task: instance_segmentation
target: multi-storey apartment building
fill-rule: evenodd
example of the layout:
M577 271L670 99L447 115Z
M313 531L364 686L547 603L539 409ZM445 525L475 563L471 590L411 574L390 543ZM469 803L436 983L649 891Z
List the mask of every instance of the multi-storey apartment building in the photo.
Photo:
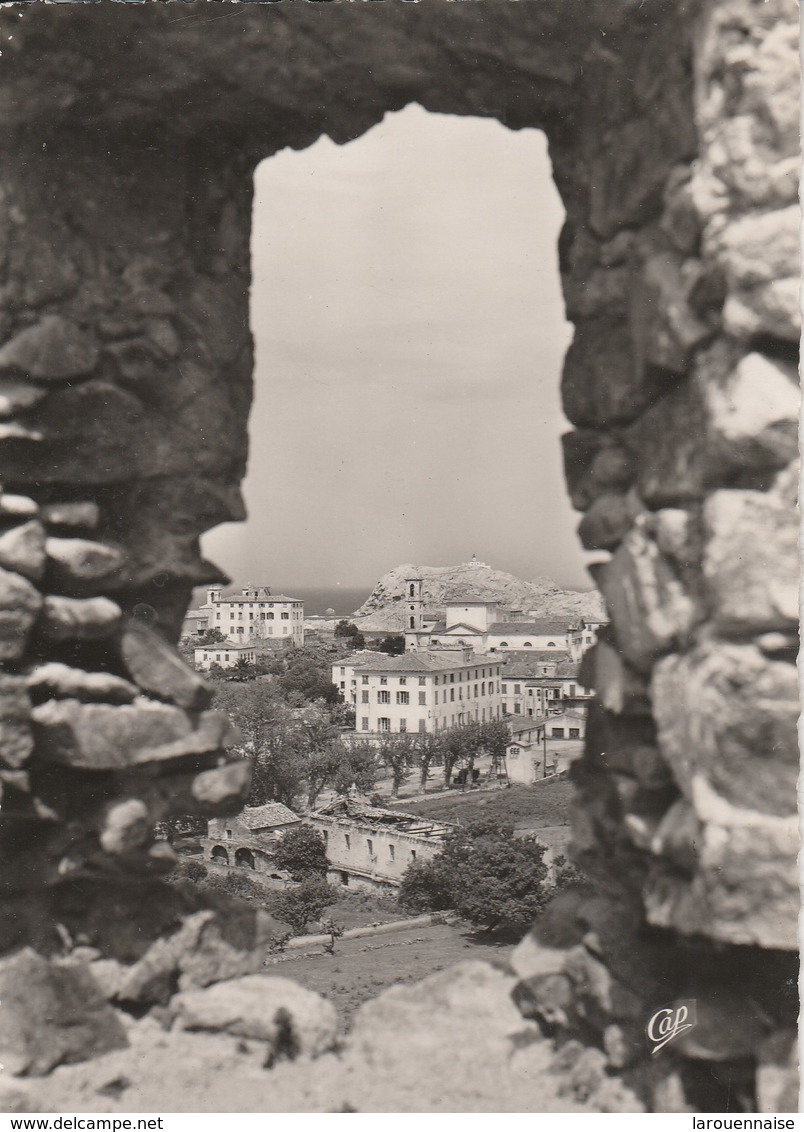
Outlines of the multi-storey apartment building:
M554 656L547 653L539 653L531 655L513 654L506 657L501 674L501 697L503 712L509 715L521 715L525 717L538 717L569 709L583 710L593 695L592 691L583 686L578 676L579 665L565 653Z
M356 730L358 734L406 733L435 733L473 721L486 722L501 718L500 661L466 651L453 652L418 652L395 656L366 652L356 654L333 665L333 682L340 690L346 703L354 706L356 714Z
M237 643L248 643L264 640L283 641L299 648L304 645L304 612L302 600L292 597L272 594L268 587L246 586L239 593L224 595L220 589L212 588L207 590L207 601L200 609L207 614L207 629L217 629L228 639Z

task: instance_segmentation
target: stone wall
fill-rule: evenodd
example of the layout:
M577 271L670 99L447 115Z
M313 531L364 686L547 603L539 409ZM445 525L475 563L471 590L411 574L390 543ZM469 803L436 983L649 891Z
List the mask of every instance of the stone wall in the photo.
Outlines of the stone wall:
M582 680L598 691L576 780L575 852L600 894L559 908L519 953L517 1001L551 1033L589 1044L655 1108L717 1108L734 1083L744 1105L778 1108L795 1013L796 878L797 556L798 87L797 22L792 0L666 0L553 3L256 5L219 17L206 3L125 8L105 2L87 7L32 4L0 11L2 39L0 289L0 585L2 884L8 907L0 942L17 963L24 942L51 956L78 940L141 969L118 999L163 1002L186 965L177 942L153 960L162 935L199 944L193 916L216 916L153 878L172 863L150 833L153 822L172 812L237 810L249 784L246 764L227 760L233 735L172 649L192 587L221 576L198 555L199 533L240 516L252 359L248 309L251 174L256 162L285 146L304 147L324 133L343 143L414 99L433 112L494 116L512 128L544 128L567 218L559 249L567 311L576 328L563 373L566 477L584 547L602 552L594 574L613 619ZM698 1034L656 1067L640 1035L651 1010L679 996L698 999ZM226 961L204 966L201 983L259 967L266 921L236 914L232 939L205 945Z

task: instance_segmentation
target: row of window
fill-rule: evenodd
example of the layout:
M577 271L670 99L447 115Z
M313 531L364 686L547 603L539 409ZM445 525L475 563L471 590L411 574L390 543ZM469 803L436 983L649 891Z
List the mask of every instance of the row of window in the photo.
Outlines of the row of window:
M395 845L390 843L387 845L389 861L395 861ZM371 857L374 857L374 844L372 839L367 838L366 841L368 852ZM351 835L345 833L344 837L346 850L351 850ZM409 850L411 860L415 860L417 854L414 848Z
M449 717L437 718L433 720L433 731L446 730L457 725L460 726L478 717L476 708L475 713L469 712L460 712ZM377 722L377 730L381 732L390 732L392 728L392 720L388 717L378 717ZM408 733L408 722L406 718L400 718L398 727L399 733ZM370 717L362 716L361 721L361 731L370 731ZM499 706L496 710L492 708L488 708L488 720L490 721L500 716ZM425 719L420 719L417 723L417 729L419 733L426 733L427 727ZM480 716L482 722L486 722L487 716L485 707Z
M562 692L559 687L543 689L538 686L535 690L537 696L541 697L543 690L546 698L561 698ZM569 685L568 697L573 698L578 694L575 683ZM522 690L520 684L513 684L513 695L522 695ZM508 685L504 683L501 686L501 694L508 694ZM527 688L527 694L532 696L534 693L534 687ZM584 695L584 690L581 688L580 694Z
M266 613L259 613L259 620L274 620L276 615L272 612ZM280 616L280 620L291 620L291 615L287 612L282 612ZM237 616L237 620L244 620L243 612L238 612ZM249 620L255 620L256 616L254 612L249 612ZM293 613L293 620L301 619L301 614ZM235 614L231 610L229 616L230 620L235 620ZM216 614L216 620L221 620L221 613L219 610Z

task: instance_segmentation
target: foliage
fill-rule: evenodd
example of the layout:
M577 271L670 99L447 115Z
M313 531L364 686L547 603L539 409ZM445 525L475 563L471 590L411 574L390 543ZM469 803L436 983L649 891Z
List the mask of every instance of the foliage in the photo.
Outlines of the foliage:
M482 722L472 721L462 726L453 728L444 735L442 745L445 784L449 786L454 768L460 764L472 771L476 757L489 754L493 757L504 757L509 738L508 729L503 721Z
M279 893L272 902L272 913L276 918L289 925L295 935L303 934L309 922L318 919L326 907L335 902L337 895L336 890L320 877L311 875L307 877L298 884Z
M180 860L170 874L170 880L188 880L195 884L198 884L206 879L209 874L207 867L199 861L189 859Z
M521 934L532 922L545 903L550 893L546 883L548 871L543 859L546 848L535 840L515 838L512 826L488 820L472 823L456 830L447 837L440 852L430 862L415 862L406 870L400 891L399 902L412 911L435 911L451 908L469 922L489 929L500 928Z
M294 694L301 696L303 702L322 700L328 704L335 704L341 701L340 691L332 682L331 664L323 655L309 650L297 650L286 659L284 672L276 676L277 686L286 699Z
M284 952L290 939L293 938L292 932L285 932L281 933L272 933L269 942L269 952L273 954L280 954Z
M405 639L403 635L399 634L390 634L383 638L377 646L379 651L394 656L403 655L405 652Z
M380 764L390 770L392 778L392 797L398 797L400 787L409 778L414 760L414 742L412 737L406 734L389 734L382 736L376 748L376 758Z
M336 940L344 935L345 927L330 917L320 923L322 931L330 936L329 941L324 944L324 951L329 954L334 954Z
M344 745L344 757L330 785L338 794L346 794L353 786L362 794L369 794L374 788L378 771L376 750L369 742Z
M415 861L405 870L398 893L398 901L401 907L410 912L417 913L450 909L453 905L452 873L439 854L431 861Z
M358 628L352 623L344 619L338 621L335 628L334 633L335 638L353 638L359 634Z
M276 846L274 857L277 867L290 873L293 879L299 881L309 875L326 875L328 864L324 840L319 832L310 826L303 825L284 834Z

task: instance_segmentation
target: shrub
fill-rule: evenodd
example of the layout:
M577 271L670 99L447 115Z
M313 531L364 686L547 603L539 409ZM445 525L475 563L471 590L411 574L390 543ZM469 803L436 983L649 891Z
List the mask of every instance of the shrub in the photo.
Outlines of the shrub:
M310 826L303 825L284 834L277 844L274 856L277 867L290 873L294 880L300 881L311 875L325 876L329 866L324 841L320 833Z
M319 876L309 875L300 883L278 894L272 902L271 912L276 918L289 925L295 935L303 934L309 922L318 919L325 908L336 901L338 895L335 889Z

